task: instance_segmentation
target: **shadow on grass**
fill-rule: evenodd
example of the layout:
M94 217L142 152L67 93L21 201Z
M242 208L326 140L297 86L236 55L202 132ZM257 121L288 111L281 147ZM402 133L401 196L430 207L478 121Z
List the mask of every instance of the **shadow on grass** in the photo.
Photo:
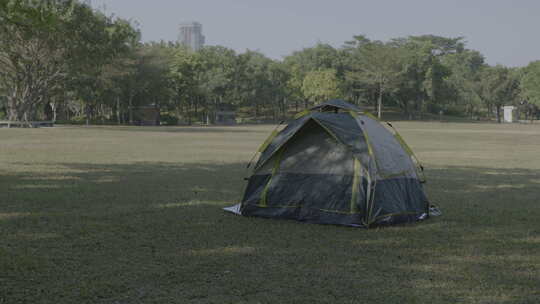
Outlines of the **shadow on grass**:
M521 169L459 168L455 167L432 169L427 172L430 180L426 187L429 196L445 212L442 217L413 225L367 230L234 216L223 212L222 207L238 202L242 195L245 171L244 164L193 164L141 163L118 165L57 163L58 173L42 175L38 172L0 176L4 189L0 196L0 302L81 303L141 303L288 302L301 303L356 302L360 299L377 303L456 303L533 303L540 295L538 290L540 235L539 217L540 177L538 171Z
M89 128L109 131L126 132L144 132L167 133L206 133L210 134L221 133L268 133L268 130L254 130L247 127L249 126L240 125L236 126L77 126L83 128ZM269 128L276 125L268 124Z

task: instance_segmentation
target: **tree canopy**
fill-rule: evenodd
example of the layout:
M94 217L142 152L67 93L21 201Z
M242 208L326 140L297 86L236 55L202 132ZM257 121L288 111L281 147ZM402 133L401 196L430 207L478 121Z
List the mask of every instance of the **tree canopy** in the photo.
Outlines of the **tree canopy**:
M137 122L137 108L153 107L165 117L164 123L212 123L218 111L236 111L244 121L274 121L290 117L299 110L332 98L343 98L381 116L388 109L401 112L407 118L421 118L426 115L443 113L474 118L500 119L500 110L503 105L518 104L524 101L540 106L540 61L531 62L527 67L513 69L501 66L489 66L480 52L469 49L463 37L444 37L432 35L401 37L385 41L372 40L359 34L338 48L322 43L294 52L280 60L272 59L257 51L238 53L223 46L206 46L196 52L175 42L141 42L139 31L133 22L109 16L75 0L25 1L7 0L0 3L0 108L8 120L26 121L44 118L74 122L127 124Z

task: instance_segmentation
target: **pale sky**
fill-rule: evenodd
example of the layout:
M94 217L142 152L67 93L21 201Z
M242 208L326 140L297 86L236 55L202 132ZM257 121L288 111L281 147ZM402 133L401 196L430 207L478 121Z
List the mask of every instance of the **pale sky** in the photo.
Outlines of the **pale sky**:
M246 49L258 50L270 57L279 59L293 51L312 46L319 42L328 43L338 48L354 35L362 34L373 40L381 40L412 35L432 34L450 37L464 36L468 42L467 47L482 52L490 64L503 64L509 66L523 66L534 60L540 60L540 0L350 0L92 0L94 7L105 7L106 13L139 21L144 41L176 40L179 22L197 21L203 24L203 32L206 37L206 45L222 45L243 53Z

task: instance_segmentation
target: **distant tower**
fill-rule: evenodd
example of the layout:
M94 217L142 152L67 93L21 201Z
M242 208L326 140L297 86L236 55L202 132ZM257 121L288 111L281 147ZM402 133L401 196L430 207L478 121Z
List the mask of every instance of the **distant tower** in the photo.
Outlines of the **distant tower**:
M181 23L179 27L179 34L178 41L196 51L203 47L205 40L205 36L202 35L202 24L195 22L191 22L187 23Z

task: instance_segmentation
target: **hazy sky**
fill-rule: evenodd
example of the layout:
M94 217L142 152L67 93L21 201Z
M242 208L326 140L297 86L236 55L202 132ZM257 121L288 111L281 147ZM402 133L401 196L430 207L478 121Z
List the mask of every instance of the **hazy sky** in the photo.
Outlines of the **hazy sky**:
M384 40L411 35L432 34L450 37L464 36L468 42L467 47L483 52L489 64L502 64L510 66L522 66L533 60L540 60L540 0L534 0L339 0L149 0L93 0L94 7L105 7L107 13L136 20L140 23L144 41L157 40L176 40L179 22L196 21L202 23L207 45L222 45L242 52L247 49L258 50L273 58L281 58L293 51L312 46L318 42L329 43L337 48L354 35L363 34L373 40Z

